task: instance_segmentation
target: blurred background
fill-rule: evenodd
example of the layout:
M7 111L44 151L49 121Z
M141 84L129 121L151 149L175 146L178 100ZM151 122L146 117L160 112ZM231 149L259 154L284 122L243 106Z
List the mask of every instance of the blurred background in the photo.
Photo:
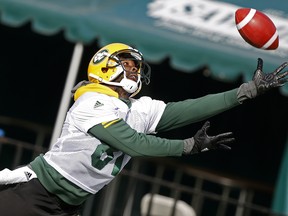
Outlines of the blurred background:
M11 169L21 164L28 163L38 154L46 151L55 138L59 135L65 112L72 103L70 90L77 82L86 79L88 63L95 52L105 44L113 42L121 42L129 44L140 50L152 68L151 82L138 96L147 95L166 102L195 98L236 88L252 78L259 57L264 59L264 71L270 72L287 60L288 41L285 35L288 31L288 4L279 0L271 2L266 0L260 3L248 1L227 1L189 0L173 1L147 0L139 2L128 0L102 2L95 0L70 1L18 0L0 0L1 35L0 88L1 93L0 122L0 169L7 167ZM288 84L214 117L210 118L211 126L209 131L211 135L232 130L236 139L231 151L210 151L190 157L172 158L135 158L110 185L85 203L82 215L183 215L186 208L195 215L288 215L287 198L287 132ZM234 21L234 12L241 7L255 8L265 12L275 21L280 37L280 47L274 51L256 49L246 43L237 32ZM183 139L194 135L204 122L200 122L189 126L157 135L162 137ZM163 213L166 208L172 211ZM161 214L155 210L163 209Z

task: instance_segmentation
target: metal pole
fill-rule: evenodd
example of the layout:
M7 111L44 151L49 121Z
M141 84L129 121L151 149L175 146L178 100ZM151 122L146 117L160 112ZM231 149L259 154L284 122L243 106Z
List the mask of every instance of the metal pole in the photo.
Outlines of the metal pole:
M84 48L82 43L76 43L74 47L74 49L68 73L68 76L66 80L65 87L63 91L62 97L59 108L55 125L53 131L52 137L50 143L50 149L54 143L60 135L62 127L62 125L65 119L66 113L69 107L71 98L71 89L74 87L78 72L79 67L81 60L83 51L83 47Z

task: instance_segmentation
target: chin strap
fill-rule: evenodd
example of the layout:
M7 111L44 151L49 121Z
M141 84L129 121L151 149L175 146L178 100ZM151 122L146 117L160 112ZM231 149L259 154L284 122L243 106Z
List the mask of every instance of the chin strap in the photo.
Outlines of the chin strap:
M107 81L100 77L91 73L89 73L89 76L93 78L98 80L101 83L107 84L109 85L118 86L122 87L125 91L133 95L134 96L139 92L142 86L141 80L139 79L138 83L132 80L126 78L125 73L124 72L124 77L119 83L117 82L113 82ZM139 87L138 85L139 83Z
M138 87L138 85L135 81L128 79L125 77L120 81L120 84L125 91L129 93L133 93L137 91Z
M142 88L142 83L140 80L138 88L134 93L129 96L131 98L138 94L141 90Z

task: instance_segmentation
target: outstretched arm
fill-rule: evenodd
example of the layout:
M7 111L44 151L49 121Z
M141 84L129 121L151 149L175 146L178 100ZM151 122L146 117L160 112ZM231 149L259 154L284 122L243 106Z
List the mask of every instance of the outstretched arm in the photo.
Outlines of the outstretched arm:
M148 135L143 133L139 133L135 130L130 127L123 119L119 119L117 122L113 122L113 124L99 124L92 127L88 132L91 135L99 139L102 143L119 150L131 156L168 156L181 156L183 152L184 145L184 141L175 139L176 140L162 138L151 135ZM107 127L104 125L109 125Z
M177 140L167 139L141 133L139 133L133 129L124 121L119 119L117 122L106 127L102 124L98 124L91 128L88 132L91 135L97 138L104 144L121 151L133 157L140 156L152 156L156 157L165 156L180 156L184 154L187 155L203 152L201 151L220 148L224 148L229 149L229 147L225 145L230 143L234 141L230 132L221 134L214 136L208 136L207 131L210 125L207 121L202 128L196 133L194 137L182 140Z
M280 66L272 73L265 73L262 71L263 65L263 59L258 59L257 69L255 70L254 75L252 80L246 83L243 83L239 88L224 92L216 94L212 94L202 97L195 99L189 99L184 101L168 103L160 120L158 124L156 129L158 132L171 130L177 128L185 126L189 124L205 120L209 118L232 108L238 105L243 103L245 100L254 98L261 94L262 94L271 89L279 87L285 84L288 80L288 71L281 73L281 72L287 65L287 61Z
M155 130L159 132L167 131L185 126L193 123L202 121L232 108L240 104L237 99L237 88L229 91L221 93L215 94L210 94L203 97L176 102L172 102L167 104L163 114Z

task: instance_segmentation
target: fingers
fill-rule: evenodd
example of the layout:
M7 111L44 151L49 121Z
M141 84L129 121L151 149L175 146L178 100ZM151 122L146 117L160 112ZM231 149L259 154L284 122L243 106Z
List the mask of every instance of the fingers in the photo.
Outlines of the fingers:
M286 79L279 80L280 87L281 86L283 86L287 81L288 83L288 78Z
M260 58L258 58L257 69L257 70L261 70L262 72L263 64L263 60Z
M261 69L257 69L254 73L253 79L254 81L257 80L255 81L262 79L263 75L263 73Z
M231 147L223 144L221 144L220 143L219 148L226 150L231 150Z
M288 71L284 72L283 73L278 75L277 78L279 80L287 76L288 75Z
M227 146L224 144L229 144L235 142L235 138L231 136L234 134L232 132L228 132L226 133L220 134L216 136L215 136L214 140L216 145L214 145L218 147L216 148L220 148L223 146L221 145ZM231 149L230 146L229 148Z
M218 148L226 150L231 150L231 147L226 144L230 144L234 142L235 142L235 138L226 138L224 139L223 139L217 142L217 144Z
M227 144L235 142L235 138L227 138L220 140L216 143L219 145L223 144Z
M273 74L277 74L285 68L288 64L288 62L285 62L277 68L274 72Z
M276 79L278 83L277 87L278 85L279 87L282 86L287 82L288 82L288 76L287 78L288 74L288 71L286 71L282 73L277 75L276 78ZM287 66L287 62L285 65L285 63L280 66L280 67L282 68L278 71L277 69L277 73L278 73L285 67L281 67L283 65ZM276 73L275 71L274 73Z
M215 140L219 142L219 141L224 139L227 138L231 137L233 134L232 132L225 132L227 133L223 133L215 136L216 139Z
M207 131L210 127L210 122L208 121L206 121L202 127L202 130Z

